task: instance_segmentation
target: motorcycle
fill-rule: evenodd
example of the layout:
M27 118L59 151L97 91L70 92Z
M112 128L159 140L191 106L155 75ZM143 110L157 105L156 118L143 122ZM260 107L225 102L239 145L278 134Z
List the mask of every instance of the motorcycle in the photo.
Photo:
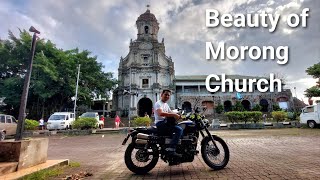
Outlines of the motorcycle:
M137 174L146 174L155 167L159 159L160 158L169 165L176 165L187 162L192 162L195 156L199 154L197 148L199 136L202 135L201 146L201 155L205 163L211 168L215 170L223 169L228 163L230 154L229 149L224 140L217 136L210 133L208 129L210 125L209 121L204 117L206 116L200 114L197 108L194 113L188 113L185 115L183 111L181 116L184 116L183 121L176 124L183 129L183 134L177 146L176 151L177 153L183 155L178 157L170 155L166 150L170 145L172 133L171 135L165 134L162 132L158 132L156 127L141 127L130 130L127 136L123 141L122 145L125 145L129 138L131 137L132 139L131 143L127 146L124 157L125 163L129 170ZM177 111L181 112L181 108Z

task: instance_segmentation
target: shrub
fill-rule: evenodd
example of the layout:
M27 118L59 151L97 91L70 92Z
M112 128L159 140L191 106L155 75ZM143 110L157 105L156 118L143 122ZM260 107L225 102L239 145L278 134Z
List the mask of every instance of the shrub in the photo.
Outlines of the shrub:
M262 114L261 112L257 111L246 111L242 112L238 111L231 111L233 112L228 112L224 114L228 117L228 119L231 123L242 122L244 121L246 123L249 121L253 121L255 123L261 120Z
M97 128L98 123L96 119L95 118L87 117L82 117L78 119L73 122L72 127L76 129L88 129Z
M273 111L272 114L273 119L278 123L280 121L284 121L287 116L287 113L283 111Z
M250 112L247 113L250 113L251 120L255 123L256 123L261 120L262 116L262 112L258 111L254 111Z
M224 106L221 104L220 104L215 108L217 109L215 109L217 114L221 114L224 110Z
M282 110L279 105L275 104L273 106L273 111L281 111Z
M252 111L261 111L262 107L261 105L257 104L252 108Z
M25 129L28 130L36 130L39 126L39 122L35 120L25 119Z
M245 110L243 106L240 101L237 101L235 105L232 107L232 111L244 111Z
M132 122L133 126L149 126L151 123L151 119L148 117L136 117Z
M296 114L298 113L292 112L288 112L287 114L287 118L291 120L292 121L296 120L298 115Z
M242 118L240 114L242 113L237 111L236 111L233 111L229 112L225 113L225 114L230 122L233 123L237 122L242 120Z

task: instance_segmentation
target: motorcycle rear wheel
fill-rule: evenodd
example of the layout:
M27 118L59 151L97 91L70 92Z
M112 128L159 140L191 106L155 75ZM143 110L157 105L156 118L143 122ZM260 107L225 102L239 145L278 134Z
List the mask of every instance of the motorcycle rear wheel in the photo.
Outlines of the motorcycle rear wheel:
M159 153L157 147L158 146L153 146L146 151L144 150L139 149L135 149L135 145L136 144L133 143L129 144L125 152L125 157L124 155L125 161L125 163L128 169L133 172L140 175L146 174L155 167L158 161L159 157ZM145 163L150 160L150 161L150 162L143 166L139 166L139 164ZM133 160L137 161L139 162L134 162ZM133 151L137 150L137 152L135 152ZM150 159L150 155L152 158Z
M230 155L229 149L227 145L224 140L217 136L213 135L212 136L213 138L218 148L219 149L216 149L211 140L209 137L210 136L207 136L202 140L201 145L201 151L202 157L205 163L210 167L215 170L219 170L224 168L228 163ZM222 159L217 156L223 155ZM215 160L218 160L218 162L215 162Z

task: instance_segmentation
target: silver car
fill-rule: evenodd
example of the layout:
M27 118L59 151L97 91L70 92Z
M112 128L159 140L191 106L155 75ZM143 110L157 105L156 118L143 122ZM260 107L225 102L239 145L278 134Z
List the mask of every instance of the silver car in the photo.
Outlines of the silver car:
M4 140L6 135L14 135L16 134L17 122L15 118L13 116L9 115L0 114L0 141L2 141Z

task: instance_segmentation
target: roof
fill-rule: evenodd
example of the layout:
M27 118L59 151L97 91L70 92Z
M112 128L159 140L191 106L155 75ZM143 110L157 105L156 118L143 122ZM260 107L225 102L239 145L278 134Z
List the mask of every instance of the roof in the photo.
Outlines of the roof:
M156 21L157 23L157 20L154 14L150 13L150 12L149 8L145 13L141 14L138 18L137 21Z
M204 80L206 79L208 75L176 75L175 78L176 81L182 81L199 80ZM235 79L257 79L264 78L268 79L269 78L263 77L253 76L237 75L226 75L226 78ZM221 75L217 75L220 77L221 79Z

